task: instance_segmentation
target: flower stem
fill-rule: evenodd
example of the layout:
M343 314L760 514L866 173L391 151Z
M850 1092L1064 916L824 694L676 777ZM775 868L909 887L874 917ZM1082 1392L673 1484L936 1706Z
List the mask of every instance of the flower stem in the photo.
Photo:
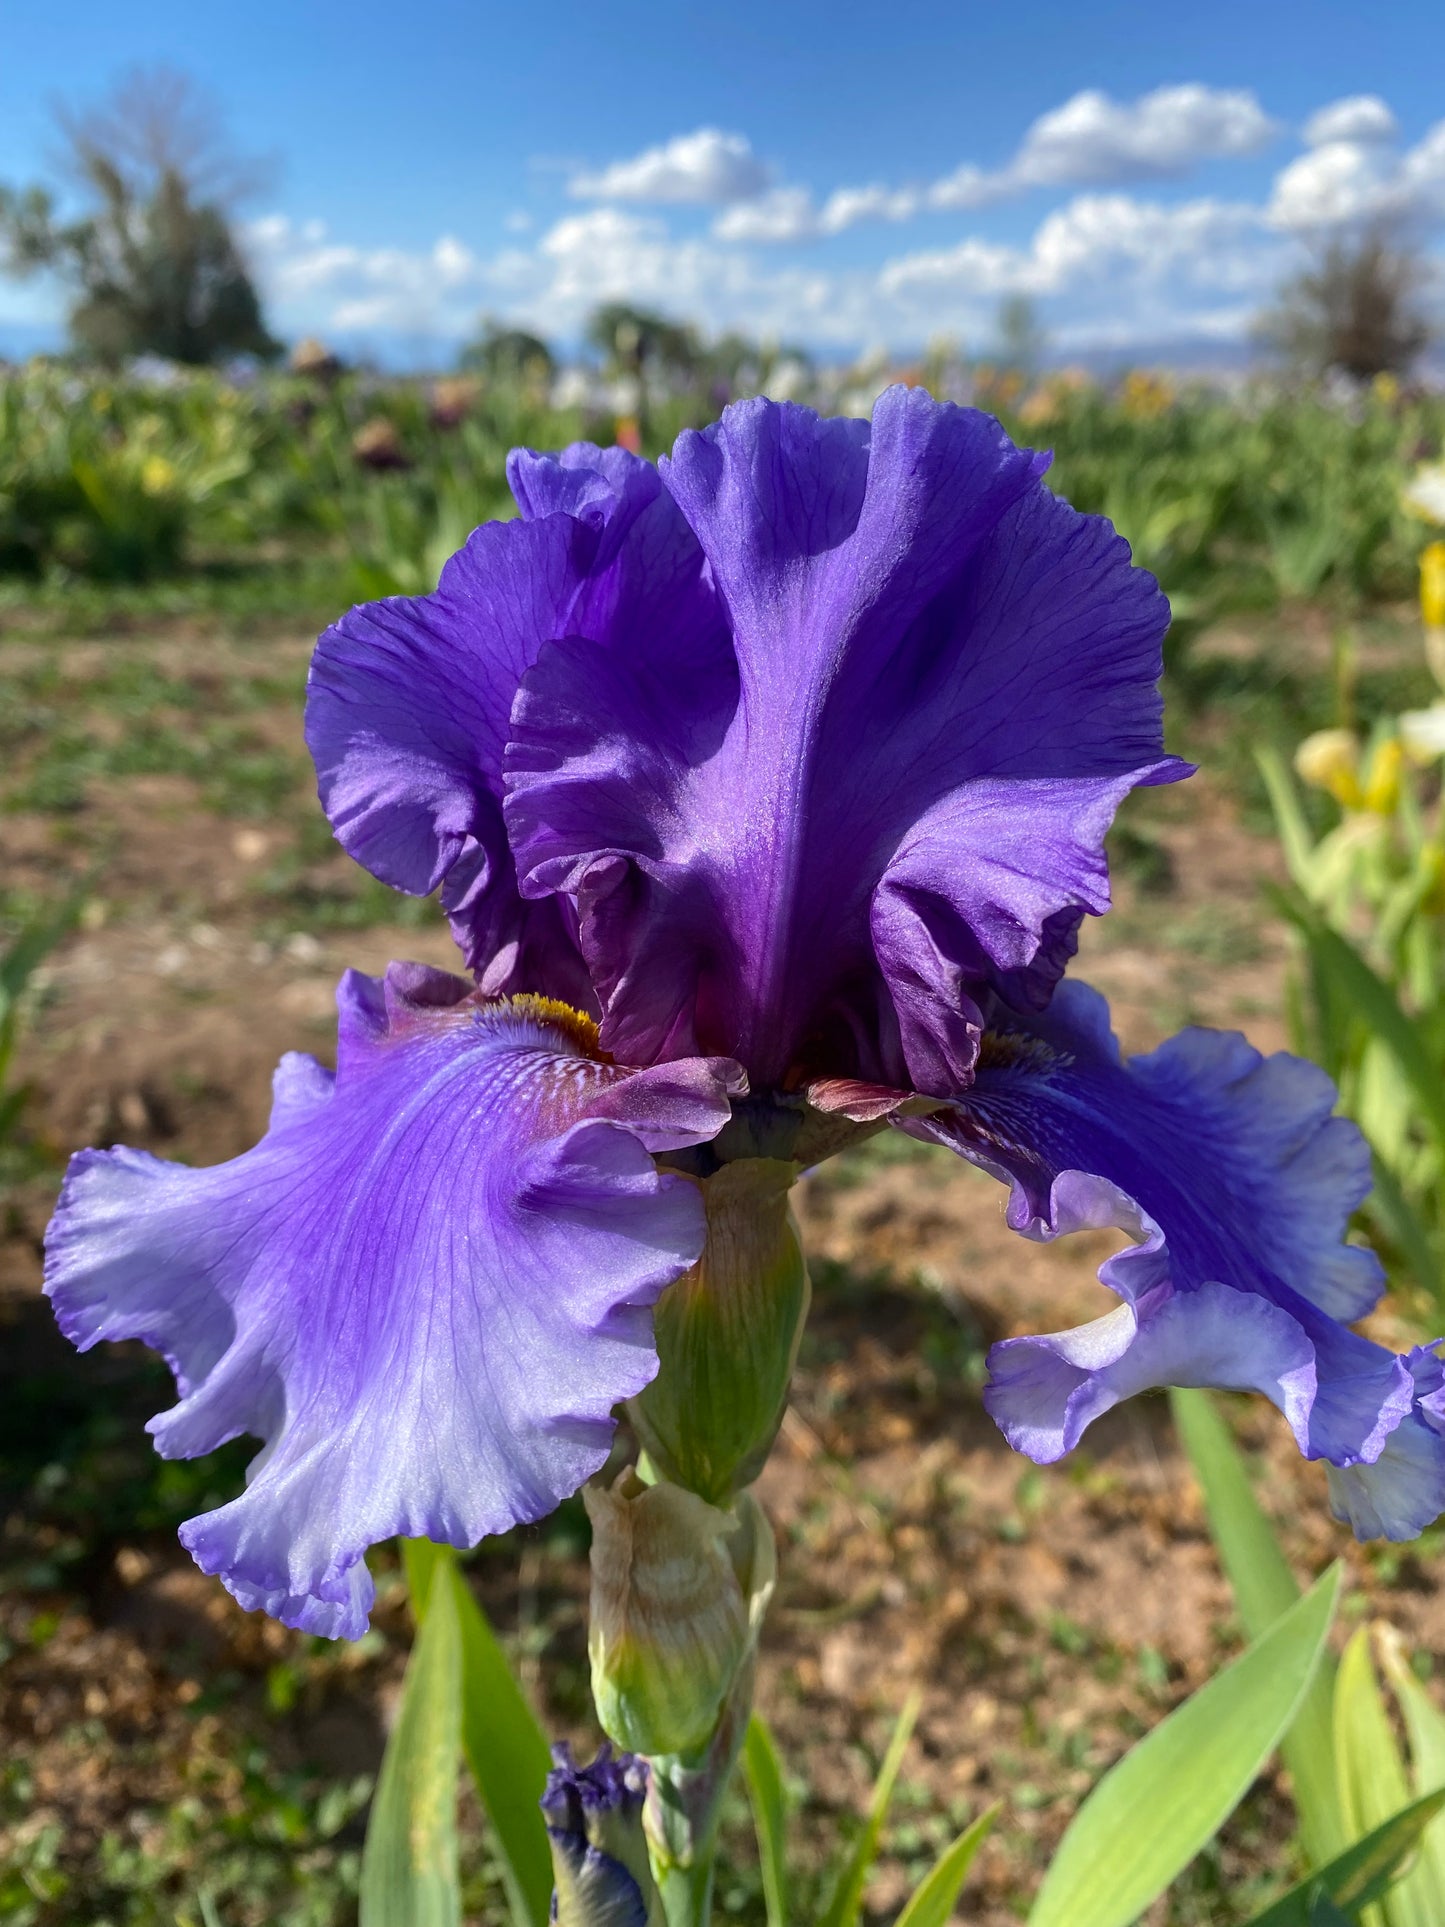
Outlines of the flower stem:
M691 1866L673 1866L662 1872L658 1885L667 1921L667 1927L709 1927L712 1907L714 1860L710 1853L705 1861Z
M755 1653L750 1651L736 1676L717 1727L707 1746L694 1757L654 1756L649 1760L650 1778L644 1817L655 1881L667 1916L667 1927L709 1927L717 1836L723 1802L751 1715L755 1670Z

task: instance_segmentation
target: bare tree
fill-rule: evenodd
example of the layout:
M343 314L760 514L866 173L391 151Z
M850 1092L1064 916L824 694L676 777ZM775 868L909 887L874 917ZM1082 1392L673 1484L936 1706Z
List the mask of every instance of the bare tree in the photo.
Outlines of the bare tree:
M187 73L163 65L133 70L120 79L110 93L82 110L60 103L54 112L66 145L56 163L82 186L93 182L96 169L115 171L138 198L152 182L170 173L184 180L195 199L228 211L268 184L271 164L238 155L228 143L218 102Z
M1258 330L1263 339L1305 372L1318 375L1335 369L1365 381L1381 373L1406 374L1428 344L1432 333L1421 302L1428 275L1419 255L1391 228L1378 224L1350 235L1337 235L1319 248L1315 261L1283 287L1277 306L1263 317Z
M76 290L68 323L77 348L107 362L146 352L200 365L245 352L268 358L279 350L262 319L260 302L233 227L232 212L239 197L257 184L258 173L237 160L224 140L215 106L187 76L164 68L133 73L90 110L57 114L65 145L62 168L88 205L73 220L61 217L53 194L39 185L18 193L0 187L0 240L5 268L16 274L53 270Z

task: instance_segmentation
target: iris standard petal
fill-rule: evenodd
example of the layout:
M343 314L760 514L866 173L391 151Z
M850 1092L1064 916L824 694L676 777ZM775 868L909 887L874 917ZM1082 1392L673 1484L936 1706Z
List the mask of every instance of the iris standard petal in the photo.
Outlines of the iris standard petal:
M984 1041L973 1085L947 1113L900 1123L910 1133L944 1142L1012 1185L1008 1222L1027 1236L1047 1240L1084 1226L1117 1225L1135 1241L1103 1265L1100 1278L1124 1301L1113 1313L1075 1332L1006 1341L992 1350L987 1404L1013 1443L1041 1460L1069 1451L1092 1419L1133 1391L1164 1384L1262 1390L1284 1411L1302 1451L1349 1471L1354 1518L1362 1529L1416 1532L1445 1507L1445 1451L1423 1412L1420 1370L1346 1328L1376 1304L1383 1278L1372 1253L1343 1241L1348 1218L1370 1186L1368 1149L1354 1125L1332 1115L1335 1091L1318 1067L1284 1054L1265 1058L1237 1034L1187 1029L1152 1054L1124 1061L1112 1040L1104 1001L1082 984L1065 984L1044 1017L994 1017Z
M1044 490L1041 458L1014 447L993 419L899 388L880 397L871 423L823 420L805 409L759 401L735 405L713 429L682 437L662 476L695 531L729 622L725 653L711 636L681 654L664 631L643 632L626 652L569 642L541 651L515 706L507 755L507 820L524 892L567 891L578 901L581 941L604 1006L604 1040L644 1061L670 1048L729 1048L764 1085L820 1069L947 1094L967 1079L978 1030L948 1020L970 992L1046 1002L1081 915L1108 903L1101 838L1117 800L1133 782L1171 780L1187 767L1162 755L1157 680L1168 605L1105 522L1080 516Z
M503 748L517 684L546 640L578 634L610 645L643 623L683 633L720 622L696 541L650 465L622 452L578 445L553 458L516 450L508 467L523 519L479 527L446 566L434 595L386 600L353 609L320 638L308 685L306 732L326 813L347 852L391 886L418 895L440 887L466 961L497 994L527 985L581 1004L592 997L579 961L571 906L549 899L523 903L500 815Z
M656 1371L648 1306L701 1252L705 1217L695 1184L656 1170L650 1153L708 1140L726 1120L736 1066L688 1061L633 1074L598 1059L586 1021L535 998L487 1004L458 979L422 967L393 967L384 982L350 974L343 983L336 1078L304 1057L282 1061L271 1127L259 1145L227 1165L195 1171L128 1150L82 1153L73 1161L48 1238L47 1286L63 1331L83 1349L102 1339L138 1338L164 1353L175 1371L180 1402L150 1425L164 1456L195 1456L245 1431L265 1440L242 1496L182 1528L185 1544L242 1601L310 1631L355 1637L365 1626L371 1595L365 1549L395 1532L463 1545L549 1511L604 1462L615 1403L638 1392Z

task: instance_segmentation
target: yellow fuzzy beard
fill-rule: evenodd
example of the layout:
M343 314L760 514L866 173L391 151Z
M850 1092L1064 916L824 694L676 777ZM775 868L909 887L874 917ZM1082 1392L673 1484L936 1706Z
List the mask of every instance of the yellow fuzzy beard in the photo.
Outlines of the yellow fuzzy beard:
M584 1055L595 1058L601 1057L599 1026L591 1017L560 1000L532 993L519 993L505 1000L504 1007L542 1026L562 1032Z

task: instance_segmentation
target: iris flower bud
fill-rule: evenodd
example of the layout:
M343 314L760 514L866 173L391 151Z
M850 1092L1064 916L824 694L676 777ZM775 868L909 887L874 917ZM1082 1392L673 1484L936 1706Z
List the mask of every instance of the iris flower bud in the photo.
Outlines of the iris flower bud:
M642 1820L649 1771L645 1763L626 1753L615 1756L605 1742L591 1766L578 1769L566 1742L552 1748L553 1766L540 1801L552 1852L555 1885L552 1912L553 1927L663 1927L663 1914L651 1873Z
M353 457L360 466L379 471L410 469L414 464L405 451L395 424L385 417L377 416L366 422L353 436L351 445Z
M1325 790L1346 809L1360 809L1363 799L1360 777L1360 753L1358 741L1353 732L1343 728L1331 728L1314 732L1300 743L1294 757L1295 769L1302 779L1313 787Z
M1390 735L1378 744L1371 758L1363 789L1362 800L1364 809L1379 816L1391 816L1398 806L1404 757L1399 738Z
M594 1699L602 1726L618 1744L647 1755L693 1755L707 1745L734 1681L750 1654L775 1577L772 1535L758 1503L745 1493L734 1510L725 1511L672 1484L646 1485L629 1469L610 1488L588 1487L584 1495L593 1529L589 1649Z
M342 373L342 365L338 357L333 353L315 336L307 336L295 345L289 358L289 365L292 373L320 382L332 382Z
M1445 461L1422 461L1402 491L1402 505L1409 513L1438 526L1445 526ZM1426 442L1416 453L1421 454L1429 446Z
M1407 755L1416 762L1426 766L1445 753L1445 703L1437 703L1425 709L1403 712L1398 719L1402 746Z
M1420 558L1420 601L1427 659L1438 683L1445 688L1445 541L1434 541L1425 548Z
M771 1449L781 1423L810 1294L801 1241L787 1202L797 1166L781 1159L745 1158L726 1164L703 1183L708 1239L701 1259L664 1294L654 1313L659 1375L631 1405L632 1421L654 1467L664 1478L721 1505L756 1478Z

